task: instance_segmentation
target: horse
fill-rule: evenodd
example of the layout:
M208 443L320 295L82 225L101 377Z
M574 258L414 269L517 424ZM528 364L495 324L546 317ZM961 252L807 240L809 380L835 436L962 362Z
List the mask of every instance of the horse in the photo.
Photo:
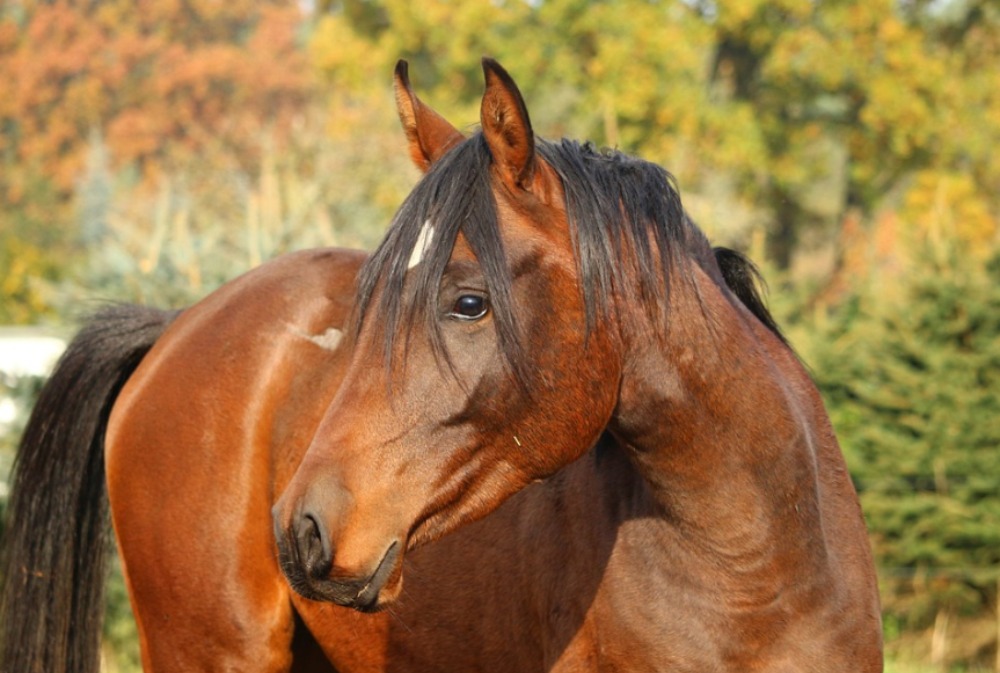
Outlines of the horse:
M275 671L882 671L881 625L874 567L858 500L819 393L762 302L755 266L741 254L712 246L685 212L673 179L663 168L619 152L535 138L523 96L499 63L485 58L481 129L467 137L415 95L402 60L395 72L396 101L411 158L425 173L398 212L373 255L341 250L303 251L266 263L180 312L122 306L101 313L74 339L41 394L19 449L5 542L2 612L2 670L94 672L96 668L108 504L147 671Z

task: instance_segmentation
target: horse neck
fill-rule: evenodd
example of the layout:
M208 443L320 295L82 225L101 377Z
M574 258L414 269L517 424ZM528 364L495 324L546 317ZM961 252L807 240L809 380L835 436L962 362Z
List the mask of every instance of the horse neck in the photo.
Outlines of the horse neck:
M648 322L625 337L621 396L610 428L630 451L631 459L649 487L662 521L670 530L671 544L690 544L696 553L691 558L717 558L719 572L736 571L742 586L746 586L746 572L759 572L773 577L776 572L818 572L825 562L825 544L815 532L823 527L816 481L824 463L837 460L839 453L814 386L789 350L698 265L692 265L690 276L678 274L672 281L666 330L656 330Z

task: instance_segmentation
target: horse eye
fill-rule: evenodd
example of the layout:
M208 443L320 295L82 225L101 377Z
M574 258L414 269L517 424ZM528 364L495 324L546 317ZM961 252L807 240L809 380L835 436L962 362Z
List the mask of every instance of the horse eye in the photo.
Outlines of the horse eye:
M456 301L451 311L450 315L458 319L471 321L480 319L486 315L488 308L488 302L486 297L479 295L467 294L459 297Z

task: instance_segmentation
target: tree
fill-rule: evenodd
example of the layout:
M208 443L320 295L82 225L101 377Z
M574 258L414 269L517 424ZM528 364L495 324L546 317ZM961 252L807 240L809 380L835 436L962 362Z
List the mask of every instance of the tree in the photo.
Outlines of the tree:
M106 146L111 174L155 193L163 177L178 174L194 164L236 168L252 174L260 171L264 135L278 146L285 142L313 88L310 69L297 41L301 15L297 5L272 0L267 2L195 0L185 3L65 0L49 2L28 0L0 5L0 133L0 253L6 320L25 321L51 308L43 287L63 280L86 242L78 236L74 193L85 170L89 140L97 134Z
M750 228L764 229L772 259L787 268L805 232L825 231L824 243L835 239L837 226L853 211L867 222L885 205L886 195L923 190L939 176L970 175L974 192L996 209L1000 190L1000 162L989 148L1000 142L1000 70L987 65L1000 59L1000 10L987 0L947 3L900 3L890 0L869 3L742 0L675 2L648 0L546 0L542 2L453 3L436 0L418 5L400 0L327 1L313 38L313 58L332 85L355 94L384 81L396 57L410 58L420 90L452 119L475 121L479 55L498 57L523 82L536 125L543 134L583 137L636 152L665 165L678 175L696 210L721 191L744 224L728 234L746 239ZM921 171L925 179L913 185L912 176Z
M891 622L912 630L934 626L942 643L947 623L958 618L994 614L1000 573L1000 452L1000 281L1000 256L995 250L982 262L953 237L920 245L916 256L870 274L811 345L811 357L859 490L877 559L884 572L884 604Z
M284 129L310 92L309 70L295 39L301 17L296 7L280 2L215 2L204 0L180 3L64 0L57 2L22 2L22 12L5 11L0 29L0 77L11 94L0 99L0 122L4 129L4 151L18 164L39 165L65 192L71 189L82 168L87 138L94 129L104 134L116 165L138 164L147 171L170 167L171 162L223 148L240 158L256 152L252 140L265 128Z

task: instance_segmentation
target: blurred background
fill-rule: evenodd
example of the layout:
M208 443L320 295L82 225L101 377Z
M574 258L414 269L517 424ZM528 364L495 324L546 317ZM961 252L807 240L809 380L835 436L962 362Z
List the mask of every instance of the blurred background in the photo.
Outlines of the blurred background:
M416 181L396 119L391 86L394 61L407 57L416 91L460 128L474 129L482 87L481 55L499 58L521 86L540 136L585 138L660 162L678 178L686 208L716 242L747 251L765 270L773 309L822 389L861 497L879 567L889 671L1000 671L1000 4L997 0L468 0L302 0L296 3L237 0L0 0L0 478L5 477L30 402L79 318L109 299L182 307L264 260L293 249L330 245L370 248L379 241L395 209ZM108 671L138 670L135 633L121 581L116 576L109 595L105 656Z

